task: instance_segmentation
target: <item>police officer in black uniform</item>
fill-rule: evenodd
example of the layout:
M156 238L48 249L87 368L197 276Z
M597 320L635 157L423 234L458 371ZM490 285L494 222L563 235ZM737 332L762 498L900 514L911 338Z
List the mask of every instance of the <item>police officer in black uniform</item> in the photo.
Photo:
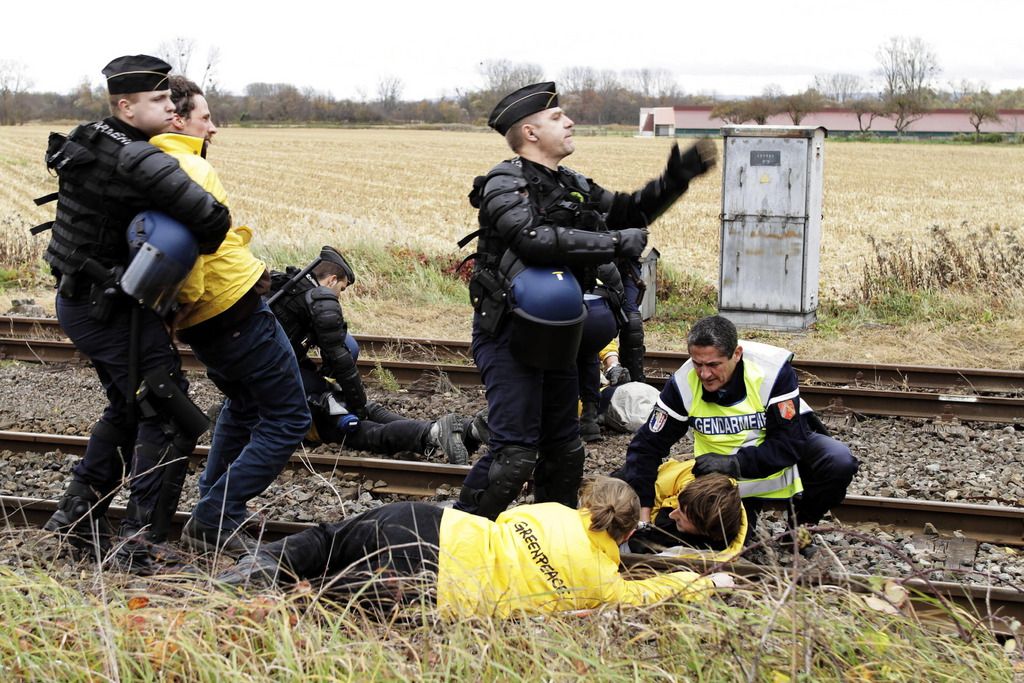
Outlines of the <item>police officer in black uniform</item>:
M504 97L492 111L488 124L503 135L517 156L494 167L486 176L477 179L469 199L479 210L479 240L469 292L475 311L473 327L473 353L486 389L491 435L489 452L477 462L465 480L457 508L494 518L516 498L525 482L534 477L536 502L557 501L574 507L585 458L577 413L579 386L575 364L576 347L560 367L536 359L547 357L554 350L540 342L533 350L510 342L516 339L516 327L525 317L511 315L509 309L517 269L554 266L561 279L563 268L574 275L584 292L594 287L594 267L618 258L637 259L647 244L646 227L686 191L689 182L714 164L714 144L704 141L682 153L673 145L666 171L633 194L607 191L575 171L558 165L574 151L573 122L560 108L554 82L529 85Z
M487 424L483 419L462 418L451 413L435 421L405 419L374 401L368 401L356 364L357 344L348 332L338 295L356 281L354 271L340 252L324 245L317 260L301 271L295 267L271 274L271 308L281 324L295 351L314 423L308 439L313 442L342 443L354 449L389 454L405 451L424 454L440 448L452 464L466 464L472 451L477 449ZM310 346L319 347L322 363L320 368L308 357Z
M36 202L57 201L56 220L33 229L33 234L51 228L51 235L44 257L57 281L56 312L64 332L93 363L109 402L91 433L87 449L46 529L66 534L72 542L99 555L110 541L110 527L104 515L131 462L130 498L121 533L133 543L143 542L138 530L149 530L148 541L162 542L180 494L181 482L164 476L168 464L188 456L199 434L186 425L197 409L186 397L188 385L163 320L119 291L119 278L130 258L126 230L135 215L145 210L159 210L184 224L193 233L201 253L214 253L230 225L229 211L181 171L177 161L146 142L151 136L168 130L174 109L166 76L172 67L163 61L145 54L115 58L104 68L113 116L76 127L69 135L51 134L46 156L47 167L59 177L59 191Z

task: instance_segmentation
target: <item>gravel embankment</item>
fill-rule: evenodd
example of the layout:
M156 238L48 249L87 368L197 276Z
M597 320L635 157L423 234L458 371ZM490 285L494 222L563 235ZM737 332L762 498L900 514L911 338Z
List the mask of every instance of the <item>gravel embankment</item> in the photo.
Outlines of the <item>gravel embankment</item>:
M848 444L862 464L849 492L858 494L1024 506L1024 430L1019 426L976 424L938 427L926 421L903 419L872 419L850 426L834 426L835 436ZM103 394L91 368L11 362L0 366L0 429L86 435L103 407ZM357 512L382 502L357 483L338 475L327 477L291 467L251 507L267 518L301 521L329 520ZM844 532L824 534L830 548L815 561L837 561L852 572L909 573L909 558L921 569L944 567L940 553L931 549L926 536L911 536L889 530L859 529L863 538ZM0 494L58 498L76 457L57 452L22 454L0 451ZM481 388L441 391L436 381L433 385L394 394L370 387L369 395L399 413L418 419L431 419L452 411L469 416L484 405ZM981 583L996 581L1024 584L1024 559L1012 550L983 544L972 565L958 568L990 574L969 579ZM610 472L621 464L630 436L614 435L588 447L588 471ZM219 393L203 375L191 374L193 400L204 409L219 403ZM188 510L195 503L197 472L189 475L179 509ZM334 446L322 446L311 452L359 455ZM764 529L779 532L782 525L766 519ZM675 450L686 453L689 444L680 443ZM439 499L451 498L453 492L440 492ZM411 453L394 457L415 458Z

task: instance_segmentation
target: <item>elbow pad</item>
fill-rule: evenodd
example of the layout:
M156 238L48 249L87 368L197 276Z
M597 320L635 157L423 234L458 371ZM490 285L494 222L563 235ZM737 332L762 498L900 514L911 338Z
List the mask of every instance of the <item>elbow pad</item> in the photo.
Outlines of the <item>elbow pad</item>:
M196 237L200 252L206 254L216 251L231 225L230 213L228 209L188 176L174 158L146 142L137 141L128 144L122 149L118 162L118 174L127 182L152 200L154 208L162 211L185 224Z

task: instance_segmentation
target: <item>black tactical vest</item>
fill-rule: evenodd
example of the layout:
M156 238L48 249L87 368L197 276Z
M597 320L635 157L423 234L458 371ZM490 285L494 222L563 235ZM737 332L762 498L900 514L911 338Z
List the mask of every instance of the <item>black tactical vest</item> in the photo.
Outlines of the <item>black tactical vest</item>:
M109 119L78 126L67 136L55 133L50 135L46 159L47 167L59 176L56 216L44 257L56 274L77 272L82 257L89 257L108 267L127 264L128 246L125 232L132 218L147 207L147 202L137 191L117 179L117 165L121 149L129 143L144 138L129 134Z
M280 323L295 351L297 357L301 358L308 349L308 339L312 326L309 309L305 301L307 292L316 286L308 276L298 280L291 289L272 304L272 311ZM275 293L291 280L301 269L289 265L285 272L275 271L271 273L271 292Z

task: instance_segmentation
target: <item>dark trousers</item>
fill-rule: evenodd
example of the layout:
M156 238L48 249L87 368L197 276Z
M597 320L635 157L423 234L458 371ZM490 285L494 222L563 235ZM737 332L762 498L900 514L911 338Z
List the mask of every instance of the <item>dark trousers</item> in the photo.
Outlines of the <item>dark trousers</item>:
M196 356L207 368L207 375L227 397L217 419L206 467L199 480L200 497L193 514L202 525L230 529L240 526L247 518L246 502L263 492L279 474L309 429L311 421L293 349L282 328L265 303L261 302L257 310L234 329L192 344Z
M574 441L579 437L577 407L580 392L575 365L555 370L543 370L528 366L516 360L509 349L510 326L505 322L493 337L474 326L472 346L473 355L484 385L488 408L488 424L490 431L490 449L495 450L506 445L517 445L533 449L541 449Z
M817 433L811 433L798 463L799 472L805 489L796 503L797 522L801 524L816 524L828 510L842 502L846 495L847 489L858 469L859 462L846 445L828 436Z
M281 559L283 567L297 579L313 579L319 577L327 581L332 591L357 592L377 602L402 602L435 585L439 550L439 530L444 510L436 505L416 502L400 502L376 508L339 522L322 524L265 546L262 552Z
M367 418L361 421L355 431L345 431L339 428L338 422L339 416L332 416L320 406L320 399L329 389L327 382L313 369L303 366L301 372L304 389L307 397L311 399L310 406L319 441L346 446L352 449L387 455L405 451L423 454L425 445L425 438L431 426L432 421L408 419L385 408L377 402L369 401L366 406Z
M556 452L567 444L575 443L579 438L578 404L579 398L579 385L576 366L555 370L542 370L525 365L514 358L509 348L510 327L506 321L493 336L482 331L474 324L472 348L475 362L480 371L488 404L489 450L474 465L463 483L469 488L483 490L491 483L488 473L494 460L494 453L502 447L513 445L533 450Z
M78 350L90 359L107 396L107 404L89 440L84 457L74 468L73 476L105 495L118 488L137 444L149 444L161 451L170 442L161 426L162 416L135 420L131 406L138 386L130 383L128 366L132 305L129 301L116 306L111 320L100 322L89 317L91 306L87 300L68 299L58 295L56 299L56 313L62 328ZM149 371L159 371L173 378L182 391L187 393L188 383L181 371L180 358L161 319L149 309L138 308L138 381ZM130 500L146 510L152 508L157 499L163 477L163 468L132 472L130 483Z

